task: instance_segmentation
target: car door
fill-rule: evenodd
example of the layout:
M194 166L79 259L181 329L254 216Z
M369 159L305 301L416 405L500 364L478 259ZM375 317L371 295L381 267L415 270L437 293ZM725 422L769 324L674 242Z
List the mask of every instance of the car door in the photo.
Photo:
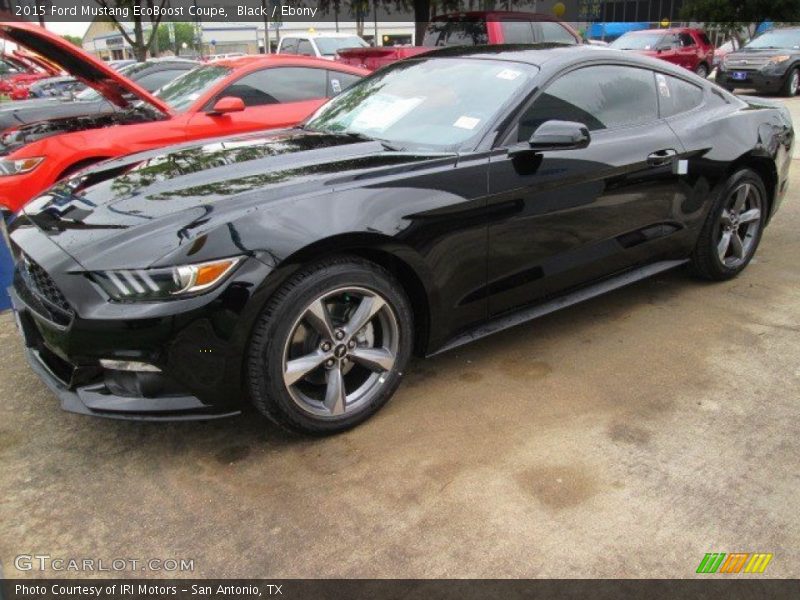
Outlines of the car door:
M657 58L675 64L680 65L682 59L679 50L680 45L677 36L670 34L666 34L659 43L658 46Z
M232 83L207 104L204 110L195 114L190 123L191 128L217 127L220 135L231 134L257 130L290 127L295 125L306 118L327 100L328 75L326 69L307 67L270 67L251 72ZM242 111L223 114L215 114L212 109L216 101L224 97L236 97L242 99L246 107Z
M618 65L596 65L574 69L550 82L524 109L490 159L489 208L505 216L489 225L488 289L491 315L511 310L669 253L672 233L680 229L673 216L673 208L685 193L679 177L674 171L673 158L683 151L679 139L659 116L654 73L647 69ZM581 122L589 128L592 138L587 148L536 153L509 154L509 150L525 145L536 128L548 120Z
M678 35L679 46L677 51L679 60L678 59L678 64L688 69L693 70L696 68L699 54L699 49L693 37L687 32L679 33Z

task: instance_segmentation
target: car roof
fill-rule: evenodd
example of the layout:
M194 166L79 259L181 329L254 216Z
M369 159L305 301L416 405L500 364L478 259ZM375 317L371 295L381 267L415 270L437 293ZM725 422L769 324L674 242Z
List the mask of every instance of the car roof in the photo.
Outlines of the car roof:
M432 17L431 21L450 20L460 18L469 20L476 19L491 21L506 19L515 19L539 21L552 21L561 23L562 21L554 16L542 13L515 11L465 11L467 12L447 13Z
M357 33L328 32L307 32L305 33L295 33L283 35L281 39L290 38L343 38L358 37Z
M683 27L677 27L673 28L659 28L640 30L630 31L623 35L651 34L660 33L666 34L668 33L672 34L676 33L693 32L702 32L703 30L699 28Z
M457 47L436 49L406 60L423 60L431 58L462 58L492 60L499 60L529 64L541 68L546 66L553 69L587 61L605 61L629 64L672 73L682 77L693 76L686 69L662 60L603 46L542 43L523 45L492 45L468 47Z

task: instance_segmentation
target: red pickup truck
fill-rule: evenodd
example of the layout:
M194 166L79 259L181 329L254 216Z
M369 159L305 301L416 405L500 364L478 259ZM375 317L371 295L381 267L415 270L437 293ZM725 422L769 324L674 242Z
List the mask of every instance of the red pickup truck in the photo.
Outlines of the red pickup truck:
M374 70L393 62L429 51L435 47L507 44L558 43L575 45L583 43L581 36L568 25L551 16L535 13L495 11L478 11L435 16L427 27L421 46L368 47L339 50L337 60L353 66Z

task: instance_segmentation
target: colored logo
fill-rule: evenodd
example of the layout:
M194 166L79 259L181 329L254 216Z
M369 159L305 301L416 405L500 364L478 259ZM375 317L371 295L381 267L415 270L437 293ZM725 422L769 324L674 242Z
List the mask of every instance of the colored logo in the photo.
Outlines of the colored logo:
M740 572L749 573L763 573L773 557L773 553L707 553L701 561L696 571L698 573L710 574L717 573L735 574Z

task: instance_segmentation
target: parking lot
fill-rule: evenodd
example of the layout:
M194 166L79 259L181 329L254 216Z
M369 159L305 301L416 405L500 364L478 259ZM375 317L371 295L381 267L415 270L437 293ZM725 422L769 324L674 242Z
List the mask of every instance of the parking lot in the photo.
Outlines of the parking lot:
M5 577L55 575L14 569L14 556L39 553L58 557L194 559L194 573L157 573L161 576L240 577L691 577L706 552L772 552L768 576L800 577L800 519L797 512L800 443L800 165L795 165L789 196L765 235L754 261L740 278L720 285L698 282L683 270L671 272L429 360L415 362L397 396L377 417L349 433L328 439L308 439L283 433L253 413L229 420L206 423L150 424L91 419L61 412L54 397L27 367L10 313L0 314L0 559ZM788 102L800 124L800 98Z

